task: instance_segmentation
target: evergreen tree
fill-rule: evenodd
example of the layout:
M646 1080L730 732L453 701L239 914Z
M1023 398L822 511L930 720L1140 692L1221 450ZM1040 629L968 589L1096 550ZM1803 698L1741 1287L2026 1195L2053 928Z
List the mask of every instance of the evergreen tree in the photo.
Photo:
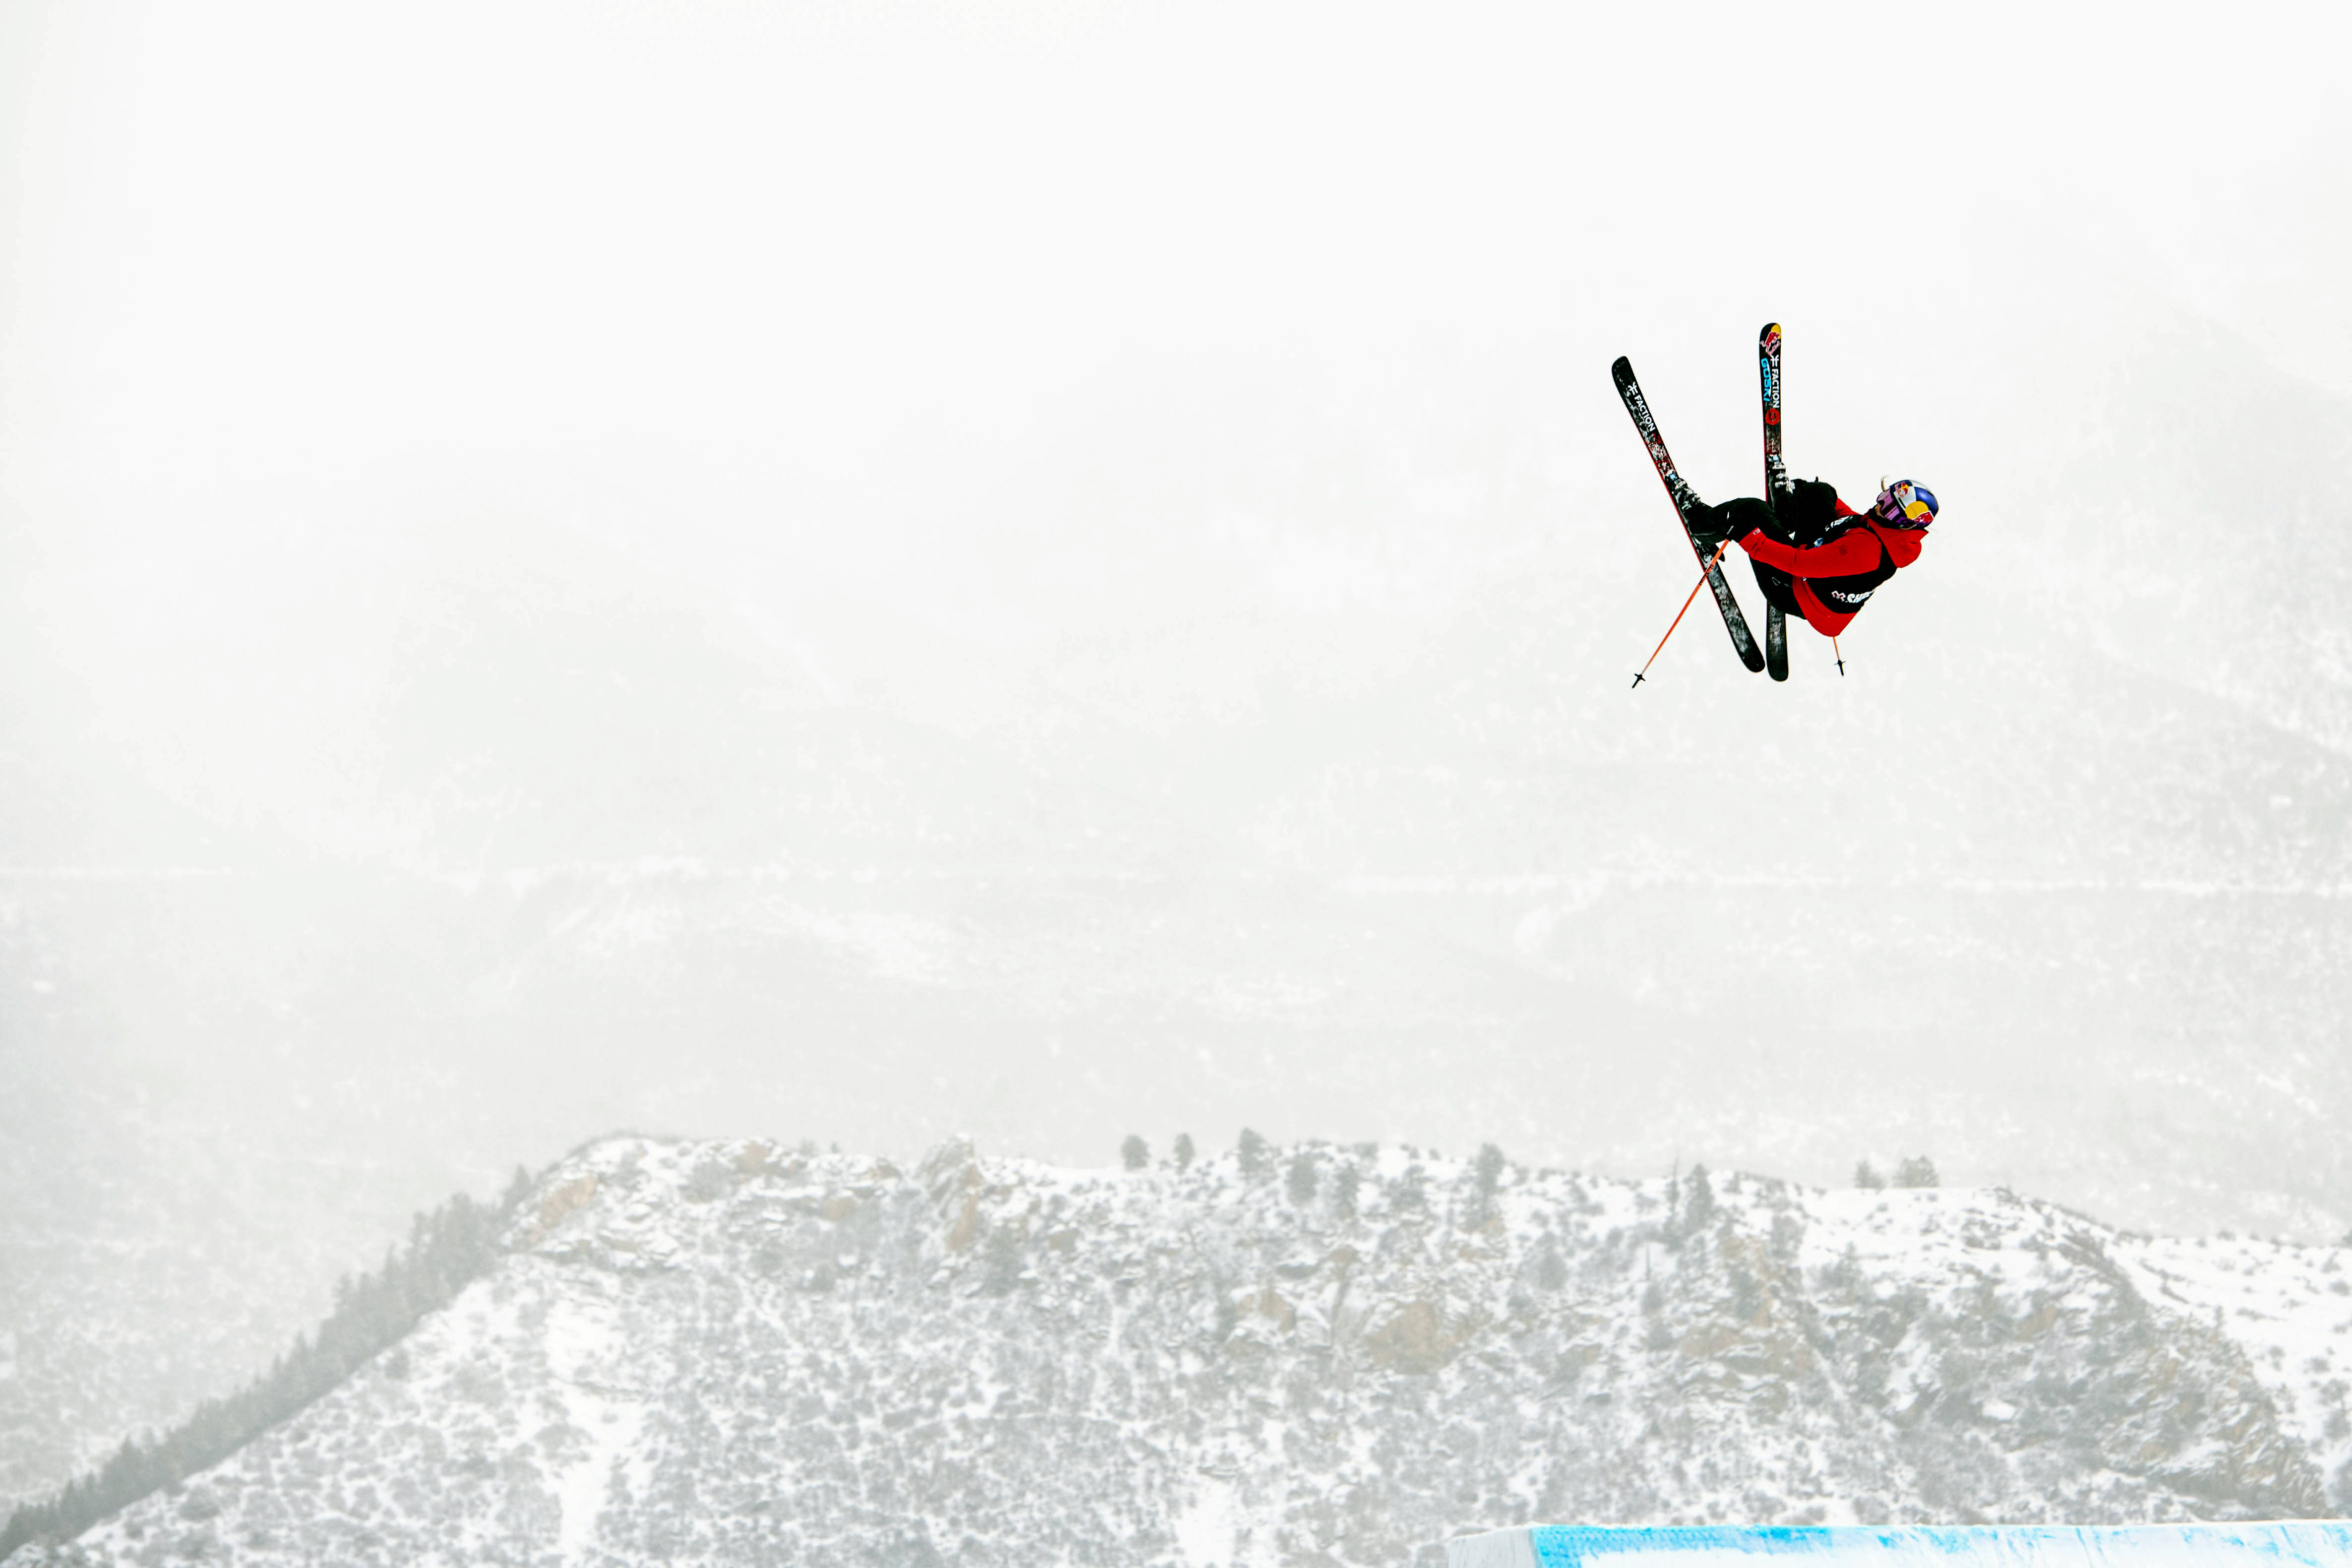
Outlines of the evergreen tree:
M1481 1146L1475 1166L1477 1189L1482 1197L1491 1200L1497 1191L1501 1176L1507 1167L1506 1158L1499 1147L1490 1142Z
M1683 1217L1683 1228L1686 1234L1695 1233L1704 1227L1712 1218L1716 1210L1716 1199L1706 1167L1702 1164L1695 1164L1688 1181Z
M1254 1178L1263 1174L1266 1165L1268 1144L1266 1140L1254 1130L1244 1126L1240 1134L1237 1143L1237 1155L1240 1171L1246 1177Z
M1893 1184L1899 1188L1932 1188L1940 1185L1938 1174L1931 1160L1924 1155L1905 1158L1897 1167Z
M1885 1188L1885 1181L1866 1157L1856 1163L1853 1174L1853 1184L1857 1189L1878 1190Z
M1130 1171L1145 1169L1150 1160L1148 1146L1140 1135L1129 1134L1121 1145L1121 1155L1124 1168Z
M1292 1204L1303 1205L1313 1200L1318 1186L1318 1173L1315 1160L1308 1151L1301 1149L1293 1156L1286 1174L1286 1193Z
M1176 1167L1181 1172L1188 1169L1195 1156L1195 1146L1189 1133L1179 1132L1171 1147Z
M1473 1230L1484 1228L1496 1213L1496 1197L1502 1174L1507 1166L1506 1158L1498 1147L1490 1142L1482 1145L1474 1163L1475 1194L1465 1217L1465 1225Z

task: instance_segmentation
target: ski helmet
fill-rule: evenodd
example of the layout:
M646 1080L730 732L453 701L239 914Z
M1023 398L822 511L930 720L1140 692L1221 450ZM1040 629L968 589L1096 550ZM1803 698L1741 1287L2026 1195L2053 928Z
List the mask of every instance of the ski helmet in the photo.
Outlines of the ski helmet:
M1874 504L1874 511L1879 520L1894 527L1922 531L1934 521L1938 510L1938 503L1934 492L1906 479L1885 485Z

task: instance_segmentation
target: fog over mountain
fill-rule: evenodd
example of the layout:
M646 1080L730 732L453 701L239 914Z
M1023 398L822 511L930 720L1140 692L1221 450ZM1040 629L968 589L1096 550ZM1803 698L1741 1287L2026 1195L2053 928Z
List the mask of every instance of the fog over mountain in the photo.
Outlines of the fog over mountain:
M1474 17L1298 8L419 6L336 14L248 0L196 14L58 0L0 15L0 1508L260 1369L425 1207L607 1133L810 1139L908 1165L956 1133L1007 1158L1108 1165L1123 1136L1404 1142L1622 1179L1696 1160L1821 1185L1903 1155L2142 1230L2333 1239L2352 1226L2347 893L2352 798L2352 348L2341 18L2283 5L2120 37L2093 16L1995 7L1964 19L1692 8L1660 20L1496 8ZM1748 678L1695 610L1639 692L1625 686L1687 587L1688 554L1603 372L1630 353L1685 470L1710 500L1757 490L1754 331L1786 325L1790 467L1859 499L1906 472L1945 498L1928 548L1830 653L1801 630L1787 686Z

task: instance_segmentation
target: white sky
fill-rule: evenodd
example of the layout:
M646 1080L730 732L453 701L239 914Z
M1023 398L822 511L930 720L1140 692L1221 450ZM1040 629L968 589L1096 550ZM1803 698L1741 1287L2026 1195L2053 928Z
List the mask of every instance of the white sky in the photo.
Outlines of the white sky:
M1555 353L1557 375L1592 380L1615 351L1651 365L1784 318L1807 351L1791 377L1932 358L1954 335L2027 330L2130 278L2218 314L2297 372L2349 391L2343 19L2338 6L2251 5L2130 22L2105 6L1624 6L276 5L10 4L5 12L5 237L0 483L48 530L73 515L131 540L211 542L259 524L362 533L392 515L507 508L618 534L741 585L881 556L886 574L978 526L973 498L1082 438L1087 408L1155 384L1220 399L1269 379L1328 388L1443 359Z
M366 730L403 583L522 569L585 541L710 593L829 692L887 690L931 717L980 722L988 681L1055 642L1264 604L1284 614L1421 616L1531 557L1601 559L1648 486L1602 373L1633 353L1687 472L1712 496L1753 489L1752 334L1764 319L1789 324L1793 462L1853 489L1895 469L1978 493L1940 572L2008 558L1986 504L2026 411L2053 392L2040 341L2168 302L2212 315L2315 384L2352 393L2342 9L2252 5L2147 26L2092 7L427 4L13 2L0 10L0 480L41 571L26 603L98 716L170 789L266 794L278 818L333 817L378 739ZM1554 491L1509 511L1462 486L1472 451L1504 442ZM1158 670L1179 710L1251 673L1223 656ZM1327 661L1361 668L1397 640L1377 632Z

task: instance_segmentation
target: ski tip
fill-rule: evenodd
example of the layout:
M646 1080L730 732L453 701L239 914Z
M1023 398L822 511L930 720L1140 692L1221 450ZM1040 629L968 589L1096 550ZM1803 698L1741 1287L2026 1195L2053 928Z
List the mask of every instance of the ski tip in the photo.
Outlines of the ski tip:
M1621 355L1612 363L1611 367L1612 377L1621 384L1633 381L1633 372L1629 358Z

